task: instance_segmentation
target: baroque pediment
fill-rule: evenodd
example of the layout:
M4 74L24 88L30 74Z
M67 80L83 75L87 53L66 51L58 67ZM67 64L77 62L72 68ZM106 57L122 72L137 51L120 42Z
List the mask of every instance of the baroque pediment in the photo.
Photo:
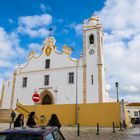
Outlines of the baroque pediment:
M47 38L44 42L44 46L42 50L45 54L46 56L50 56L53 49L56 49L55 44L56 41L55 41L54 37L50 36L52 37Z
M62 49L62 51L66 54L71 54L71 48L69 47L65 44Z

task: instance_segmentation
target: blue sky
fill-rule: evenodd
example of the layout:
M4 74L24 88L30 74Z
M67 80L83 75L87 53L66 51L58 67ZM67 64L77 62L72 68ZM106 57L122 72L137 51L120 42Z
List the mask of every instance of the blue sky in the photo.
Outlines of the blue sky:
M80 52L82 48L82 41L81 37L77 36L76 35L73 27L69 28L71 24L78 24L83 22L83 20L90 17L94 11L100 10L103 6L105 1L101 0L83 0L81 3L81 0L72 0L68 1L62 0L53 0L55 1L49 0L37 0L39 1L31 0L1 0L0 3L0 26L4 27L7 33L9 33L16 30L18 26L19 26L18 21L20 17L30 16L37 15L48 14L52 16L52 23L44 27L47 29L51 28L50 27L54 28L54 32L53 34L57 41L58 47L60 47L65 43L76 46L80 46L75 48L80 48ZM41 39L40 37L30 38L30 36L24 35L20 35L19 37L21 42L20 43L21 47L26 48L26 45L32 42L34 42L41 43L45 37L44 35ZM63 32L64 28L66 30L68 30Z
M0 87L3 80L10 78L13 71L18 64L25 63L28 53L33 49L39 53L42 47L44 39L48 36L49 32L48 30L51 26L53 29L53 35L56 40L56 46L60 51L65 43L70 46L74 47L78 53L82 52L82 28L83 20L88 18L92 16L92 14L99 16L102 24L104 28L104 46L107 87L110 91L112 97L116 98L116 93L115 89L114 84L117 80L119 83L119 94L121 99L123 98L128 101L134 101L136 102L140 100L140 63L139 59L140 49L140 29L139 25L140 21L140 1L138 0L71 0L67 1L63 0L0 0Z
M11 42L14 38L10 36L14 36L15 45L11 43L7 44L13 46L10 48L15 50L15 46L20 48L24 50L22 50L25 54L21 57L16 58L11 56L10 59L14 59L13 64L15 65L20 63L24 63L26 61L26 57L30 50L31 50L29 46L30 45L31 45L33 49L36 44L36 51L40 52L39 51L42 46L43 42L46 37L48 37L48 33L46 33L50 27L53 28L53 35L55 38L57 42L56 43L57 47L61 50L61 49L65 43L75 48L78 53L82 52L82 38L81 31L76 31L75 29L76 25L82 24L84 19L89 18L92 14L93 12L102 8L104 4L104 1L100 0L83 0L82 2L79 0L75 1L73 0L69 1L61 0L53 0L55 1L49 0L37 0L39 1L31 0L1 0L0 3L0 26L4 31L4 33L10 38ZM33 33L23 33L26 29L23 27L31 28L26 26L29 24L24 22L28 16L30 16L30 20L34 19L34 16L38 16L38 19L34 22L38 22L39 19L42 15L51 17L51 19L45 19L45 17L41 20L48 20L48 22L38 25L40 26L33 27L36 31L40 29L43 29L43 35L40 35L38 31L35 36L31 34ZM2 77L5 79L9 78L10 73L15 67L11 67L6 65L5 64L3 68L1 65L1 71L5 71L6 69L7 73ZM21 19L24 18L23 20ZM80 33L75 33L78 32Z

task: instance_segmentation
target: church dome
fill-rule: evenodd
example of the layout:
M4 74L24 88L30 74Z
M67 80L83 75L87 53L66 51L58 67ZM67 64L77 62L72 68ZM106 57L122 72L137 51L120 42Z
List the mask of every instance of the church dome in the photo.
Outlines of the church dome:
M88 26L95 26L97 23L97 17L92 16L92 17L88 19Z

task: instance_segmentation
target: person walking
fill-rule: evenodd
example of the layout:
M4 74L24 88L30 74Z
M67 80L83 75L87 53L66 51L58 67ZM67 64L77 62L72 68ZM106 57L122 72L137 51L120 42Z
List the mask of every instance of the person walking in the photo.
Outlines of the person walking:
M14 111L13 109L10 115L11 119L9 128L11 129L11 128L16 116L16 113Z
M12 121L13 123L16 116L16 114L13 109L10 115Z
M51 117L51 118L48 123L47 125L50 126L55 126L59 128L60 129L61 128L61 124L56 114L52 114Z
M31 127L36 125L36 123L34 119L35 117L35 112L31 112L29 115L27 122L27 126Z
M24 126L24 115L23 114L19 114L14 123L14 127L20 127Z

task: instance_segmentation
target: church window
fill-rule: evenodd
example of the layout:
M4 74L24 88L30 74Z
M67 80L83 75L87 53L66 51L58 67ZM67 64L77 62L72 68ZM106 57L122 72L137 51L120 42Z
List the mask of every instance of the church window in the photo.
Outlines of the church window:
M44 79L45 77L44 81L44 85L49 85L49 75L45 75Z
M138 116L138 112L136 111L134 111L134 116Z
M23 87L27 87L27 77L23 77Z
M50 68L50 59L47 59L46 61L45 68Z
M94 44L94 35L92 33L89 38L89 40L90 44Z
M74 83L74 74L75 73L71 72L69 74L69 82L70 84Z
M91 75L91 83L93 86L93 75Z

